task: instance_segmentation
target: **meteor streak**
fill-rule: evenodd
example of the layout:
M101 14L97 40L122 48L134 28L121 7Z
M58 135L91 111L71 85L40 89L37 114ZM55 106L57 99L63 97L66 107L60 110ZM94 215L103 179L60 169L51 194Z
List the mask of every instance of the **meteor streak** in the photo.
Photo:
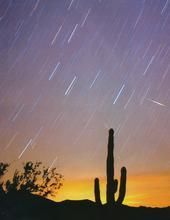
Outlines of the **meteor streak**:
M166 107L164 106L167 106L161 103L151 99L146 99L158 105Z

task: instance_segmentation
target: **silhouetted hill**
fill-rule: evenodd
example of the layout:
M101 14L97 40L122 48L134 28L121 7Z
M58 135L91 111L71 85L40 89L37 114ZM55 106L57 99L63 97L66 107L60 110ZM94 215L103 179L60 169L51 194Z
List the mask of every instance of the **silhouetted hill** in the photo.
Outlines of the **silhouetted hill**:
M85 200L77 201L67 200L60 202L56 202L34 195L30 194L16 193L9 193L11 194L1 196L0 203L0 219L3 220L56 220L90 220L98 220L102 219L107 220L107 219L120 220L125 220L123 219L132 220L170 220L170 207L164 208L154 208L138 207L140 208L125 206L125 205L109 208L105 205L101 206L98 206L93 202L89 200Z

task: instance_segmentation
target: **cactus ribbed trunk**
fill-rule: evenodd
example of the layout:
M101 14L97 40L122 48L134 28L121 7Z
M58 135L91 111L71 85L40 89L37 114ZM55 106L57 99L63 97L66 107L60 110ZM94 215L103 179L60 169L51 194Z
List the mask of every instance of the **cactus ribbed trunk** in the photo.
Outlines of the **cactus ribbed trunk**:
M115 202L115 198L114 194L115 189L114 184L114 157L113 153L114 149L114 133L113 129L110 129L109 132L108 146L107 161L106 167L107 178L106 195L106 200L108 205L113 205Z
M98 205L99 205L103 204L101 202L100 194L100 190L99 179L97 178L95 178L94 187L95 201Z

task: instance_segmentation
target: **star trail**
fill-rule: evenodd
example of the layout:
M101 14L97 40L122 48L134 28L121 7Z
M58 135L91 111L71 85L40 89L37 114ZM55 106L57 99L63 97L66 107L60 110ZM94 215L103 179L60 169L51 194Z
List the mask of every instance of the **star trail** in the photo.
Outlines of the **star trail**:
M170 168L170 81L170 1L166 0L73 0L52 0L48 1L38 0L0 0L0 131L1 149L0 160L11 163L15 167L24 161L30 160L35 161L41 161L50 167L57 167L66 179L77 179L101 176L105 173L105 164L108 129L112 127L116 132L115 148L117 169L119 170L122 165L126 166L130 175L149 173L160 173L169 172Z

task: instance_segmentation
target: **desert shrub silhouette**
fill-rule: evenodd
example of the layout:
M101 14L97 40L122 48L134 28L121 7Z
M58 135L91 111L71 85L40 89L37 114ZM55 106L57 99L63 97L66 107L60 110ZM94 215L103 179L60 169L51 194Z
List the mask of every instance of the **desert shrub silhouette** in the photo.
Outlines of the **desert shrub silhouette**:
M0 166L0 194L2 195L4 192L3 186L4 182L3 183L2 178L7 171L7 169L9 166L10 165L6 163L2 163L1 161Z
M106 166L106 174L107 178L106 191L106 197L107 205L110 206L117 205L121 205L125 197L126 191L126 180L127 172L125 167L122 167L121 170L120 184L119 191L118 199L116 201L115 198L115 193L117 192L118 186L118 180L116 179L114 179L114 130L112 129L109 130L108 144L108 148ZM95 200L97 204L101 204L100 193L99 179L97 178L95 178L94 189L95 196Z
M1 161L0 166L0 179L7 171L8 166L9 168L9 164L5 163L2 163Z
M24 192L36 194L45 197L51 196L55 196L56 193L60 188L62 186L63 176L57 172L56 168L52 168L50 169L43 166L41 162L36 162L34 163L30 161L25 163L24 163L22 171L15 170L14 174L11 180L7 180L6 182L2 182L1 184L1 188L7 193L14 192ZM0 172L1 176L4 175L7 170L8 164L0 163Z

